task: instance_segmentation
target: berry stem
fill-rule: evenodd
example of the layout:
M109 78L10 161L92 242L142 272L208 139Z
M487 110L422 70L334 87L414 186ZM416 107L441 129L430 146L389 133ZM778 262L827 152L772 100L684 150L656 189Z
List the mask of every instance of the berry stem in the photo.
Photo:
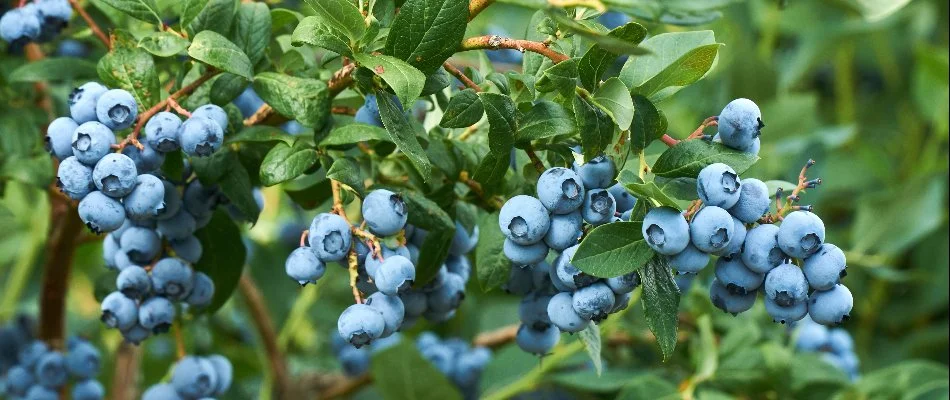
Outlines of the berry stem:
M469 21L473 20L476 16L487 8L495 2L495 0L471 0L469 7Z
M483 90L461 71L459 69L447 62L443 63L443 68L449 73L458 79L467 87L473 89L477 93Z
M68 0L72 7L85 21L93 33L104 45L108 50L112 49L111 39L104 32L79 3L78 0ZM23 4L25 1L21 1Z
M524 150L528 156L538 173L543 173L547 170L543 162L537 155L534 150L533 146L529 143L525 146Z
M553 50L545 43L527 40L507 38L495 35L485 35L464 39L460 45L459 51L480 50L514 49L522 52L529 51L542 55L548 58L555 64L569 59L570 57Z
M673 147L677 145L680 141L674 138L673 138L667 134L665 134L659 139L665 144L669 147Z
M690 204L684 214L685 219L688 221L701 209L703 204L701 200L693 200Z
M793 206L793 203L797 203L800 199L800 194L809 188L814 188L821 184L821 178L809 180L806 174L808 169L813 166L816 162L810 159L801 170L798 179L798 183L790 195L785 198L784 202L782 201L783 189L781 188L777 189L775 196L776 206L776 212L765 216L758 221L761 223L774 223L783 220L785 215L796 210L801 210L812 211L812 206Z
M267 355L270 366L270 370L276 383L278 394L277 398L298 398L291 395L292 387L290 378L285 360L277 344L277 334L275 330L273 321L267 308L262 294L249 273L245 270L239 281L239 289L244 299L253 322L259 334Z
M687 138L687 140L692 139L698 139L704 137L704 131L707 127L712 126L718 126L718 116L710 116L705 119Z
M191 112L184 108L173 98L169 98L167 101L167 107L174 110L179 114L188 118L192 117L191 116Z
M271 115L273 114L274 110L271 106L265 103L258 108L254 113L243 121L243 126L252 126L260 123L267 119Z
M334 106L330 109L332 114L354 116L358 110L356 108L344 106Z
M175 339L176 347L176 356L178 361L187 356L187 352L183 335L181 325L180 319L176 319L172 325L173 334Z
M358 304L362 304L363 300L362 295L356 285L359 276L358 269L358 257L355 249L351 249L348 255L348 260L349 284L351 288L355 303Z
M307 242L307 238L309 234L309 230L305 230L301 233L300 240L300 247L306 247Z

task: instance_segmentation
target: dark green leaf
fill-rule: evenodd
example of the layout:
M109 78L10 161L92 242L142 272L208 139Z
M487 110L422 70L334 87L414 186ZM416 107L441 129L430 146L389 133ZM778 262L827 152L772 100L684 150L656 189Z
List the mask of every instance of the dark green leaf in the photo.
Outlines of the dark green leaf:
M450 381L419 353L414 344L409 339L403 339L397 344L378 352L373 352L370 370L377 393L387 400L461 400L462 397ZM418 379L424 375L425 379Z
M617 54L609 51L598 45L594 45L587 51L578 63L579 76L584 87L590 90L596 89L600 80L603 75L618 56ZM626 41L632 44L638 44L645 38L647 31L643 26L634 22L631 22L609 31L608 36L615 37Z
M574 266L588 274L599 277L606 278L620 276L638 270L653 257L654 251L645 243L641 230L641 224L632 222L614 222L596 227L585 236L571 261Z
M252 65L247 55L238 47L223 36L213 31L202 31L195 36L191 45L188 49L188 54L195 59L224 71L233 73L249 80L253 79L253 70Z
M633 107L634 111L632 123L630 128L631 140L630 144L631 150L634 154L638 154L653 142L661 137L667 132L667 120L661 111L657 109L651 101L642 95L633 95Z
M202 245L202 256L194 266L197 271L203 272L211 278L215 286L214 294L211 304L203 311L210 314L215 312L230 298L236 287L243 271L246 254L246 249L241 237L241 232L225 211L219 210L214 213L210 222L203 228L194 233Z
M503 285L508 279L511 272L511 262L504 256L503 247L505 236L498 227L498 219L498 212L485 215L478 222L480 235L475 254L476 273L480 286L485 293Z
M202 12L209 2L209 0L184 0L183 3L181 13L181 22L182 26L187 26Z
M158 7L154 0L101 0L102 2L134 18L150 23L161 24L162 21L158 13Z
M493 93L482 92L477 95L482 101L489 124L489 133L488 135L490 152L498 156L503 155L507 157L513 147L514 141L514 135L517 130L517 110L511 98L507 96Z
M614 128L614 124L611 119L603 110L578 95L573 97L573 105L575 117L579 131L580 131L585 160L589 160L601 155L610 143L613 137Z
M626 54L637 55L648 54L649 50L636 46L638 45L622 38L607 35L595 30L569 17L559 10L555 9L550 9L548 15L555 19L560 27L592 41L602 48L616 54Z
M390 141L391 137L385 129L372 125L359 123L355 123L335 128L320 142L320 146L346 145L375 140L384 141Z
M498 155L489 151L479 163L472 177L475 180L481 184L486 193L492 193L498 190L504 179L505 175L509 169L510 158L510 154Z
M362 196L364 191L363 182L360 173L359 165L353 160L348 158L337 158L330 167L327 172L327 178L332 179L352 188L358 194Z
M680 293L672 275L672 271L665 256L657 254L639 270L643 289L643 306L647 324L653 333L662 352L664 361L668 360L672 354L677 342L678 310Z
M311 210L319 206L326 201L332 198L332 190L330 180L324 178L309 177L300 179L310 181L305 184L299 184L296 181L285 185L285 191L292 201L305 209Z
M310 16L303 19L294 31L291 37L292 44L295 46L301 46L305 44L322 48L343 55L352 55L347 38L342 34L332 29L322 18L315 16Z
M425 75L417 69L401 60L390 56L383 55L355 54L354 59L362 66L368 69L382 78L395 93L401 104L410 105L418 98L422 91L425 80Z
M254 188L251 183L247 169L242 165L236 154L232 156L231 166L220 180L220 186L223 193L240 212L240 216L245 220L251 223L256 223L261 210L253 194Z
M330 111L330 101L326 83L316 79L301 78L270 72L264 72L257 75L254 79L254 88L260 97L276 111L282 115L296 120L305 126L312 127L316 130L321 129L327 121Z
M521 116L518 123L518 132L516 133L515 140L520 143L562 135L570 135L576 132L575 122L572 113L559 104L551 101L538 101L532 106L530 110Z
M282 142L288 145L292 145L295 139L295 137L276 127L262 125L258 125L245 128L236 135L228 137L226 143L259 143Z
M438 271L446 259L456 227L450 216L433 201L420 193L402 188L389 188L402 195L407 207L408 223L428 231L426 238L420 250L419 260L416 264L416 285L420 286L425 284L437 275Z
M296 145L292 147L284 143L278 143L267 154L262 162L260 172L261 183L267 186L271 186L296 178L315 165L318 161L318 154L314 149Z
M633 100L625 85L616 77L612 77L603 83L594 95L593 101L607 113L614 121L622 131L628 130L632 122L635 110Z
M249 83L245 78L231 73L223 73L213 80L210 96L212 103L222 106L230 103L246 89Z
M139 112L146 110L158 102L160 95L160 84L153 58L149 53L137 47L134 37L126 31L117 30L113 32L113 49L100 59L97 69L99 76L107 86L116 87L129 91L136 100L139 107Z
M535 84L535 89L540 92L544 93L556 91L562 95L568 96L575 90L578 76L577 62L573 59L569 59L561 62L545 70Z
M440 68L433 73L427 76L422 91L421 96L429 96L440 92L451 84L451 78L445 70Z
M238 47L244 50L250 61L251 65L255 65L264 56L265 50L271 38L271 15L266 4L262 3L246 2L241 4L238 10L233 31L231 36Z
M482 117L484 113L484 107L477 93L472 89L465 89L452 96L447 107L444 112L439 126L447 128L462 128L470 126L478 122Z
M21 82L39 82L43 81L52 82L67 82L71 81L95 78L97 76L96 65L89 61L70 57L63 58L46 58L41 60L23 64L11 72L7 78L10 83Z
M201 6L200 10L187 24L188 32L194 35L203 31L212 31L222 35L226 35L230 32L235 12L236 2L232 0L198 0L194 7ZM192 7L186 5L188 14L194 12Z
M401 7L392 24L387 40L384 53L405 61L417 68L425 74L430 74L440 67L456 50L463 39L469 15L469 2L465 0L407 0Z
M394 98L389 94L379 90L376 94L381 118L392 140L403 153L407 156L414 166L424 179L430 178L431 165L426 154L418 140L415 130L409 123L401 109Z
M183 52L189 47L190 41L177 35L167 31L160 31L151 33L139 40L138 46L152 54L159 57L171 57Z
M739 175L753 165L760 158L755 155L728 148L718 143L712 143L697 139L695 140L685 140L663 152L654 164L652 171L655 175L668 178L683 177L697 177L702 168L714 163L724 163L732 167Z

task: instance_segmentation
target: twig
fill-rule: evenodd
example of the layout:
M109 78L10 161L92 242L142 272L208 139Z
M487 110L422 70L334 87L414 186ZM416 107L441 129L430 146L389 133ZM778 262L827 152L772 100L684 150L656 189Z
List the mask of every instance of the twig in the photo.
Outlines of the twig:
M690 204L684 214L684 218L689 222L693 216L700 210L703 204L701 200L693 200Z
M372 381L371 375L365 374L355 378L342 378L338 383L331 386L320 394L319 398L323 400L327 400L339 398L346 396L355 392L364 386L370 384Z
M476 92L480 92L483 90L463 73L457 68L447 62L443 63L443 68L452 75L458 79L466 86L472 89Z
M74 10L83 18L91 30L105 46L108 50L112 50L111 40L78 2L78 0L68 0Z
M78 238L81 233L82 224L72 203L61 196L49 196L51 204L51 228L47 248L48 256L44 265L44 275L40 292L39 329L39 338L53 348L62 349L64 345L66 300L70 273ZM51 187L50 192L56 191Z
M487 35L464 39L460 46L459 51L478 50L514 49L522 52L529 51L540 54L550 59L555 64L569 59L570 57L553 50L545 43L519 39L507 38L495 35Z
M356 69L356 64L346 64L338 71L334 72L333 76L328 83L328 88L331 98L334 97L348 87L353 81L352 74Z
M495 2L495 0L471 0L469 7L469 21L473 20L476 16L489 6Z
M479 346L493 349L501 347L513 341L516 337L519 326L518 324L513 324L491 331L481 333L477 335L473 341L473 346Z
M463 170L459 175L459 181L468 186L470 190L480 197L484 198L484 192L482 188L480 183L471 179L468 172Z
M184 108L173 98L167 99L167 104L168 108L175 110L179 114L187 118L191 118L191 112Z
M697 129L688 136L687 139L696 139L704 137L704 131L706 127L713 126L718 126L718 116L712 116L706 118L700 125Z
M291 383L286 363L277 343L277 335L273 322L267 309L261 292L249 274L246 272L240 277L239 288L244 298L253 322L260 336L264 346L277 387L281 399L294 398L289 395L292 391Z
M356 113L358 110L352 107L342 106L335 106L331 107L331 114L354 116Z
M136 398L138 365L140 360L141 351L141 347L122 341L119 346L116 352L115 363L115 368L113 377L111 394L113 400L131 400Z
M243 121L243 126L252 126L260 123L266 119L273 114L274 110L270 105L265 103L258 108L254 113Z
M187 352L184 337L182 331L180 319L174 321L172 325L173 334L175 339L176 349L176 356L178 360L180 360L187 356Z
M525 146L524 150L528 156L538 173L543 173L546 169L545 165L535 152L533 147L530 143Z
M673 147L677 145L680 141L674 138L673 138L667 134L665 134L659 139L665 144L669 147Z
M359 268L358 256L355 249L352 249L348 255L348 261L349 283L354 298L355 304L362 304L363 300L362 295L356 284L359 276L358 268Z

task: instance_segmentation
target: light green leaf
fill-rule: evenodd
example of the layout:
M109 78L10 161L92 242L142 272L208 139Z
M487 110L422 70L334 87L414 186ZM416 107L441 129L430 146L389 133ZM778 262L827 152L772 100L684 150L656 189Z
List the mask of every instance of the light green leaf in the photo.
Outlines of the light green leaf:
M583 272L597 277L606 278L620 276L638 270L653 257L654 251L645 243L641 230L641 224L633 222L614 222L596 227L586 235L570 262Z
M600 80L603 75L618 56L617 54L609 51L598 45L593 45L583 56L578 63L579 76L582 83L587 90L592 90L596 89ZM647 30L642 26L634 22L631 22L609 31L608 36L621 39L635 45L640 43L646 36Z
M600 327L595 322L590 322L585 329L578 333L578 339L583 342L585 349L592 362L597 375L600 376L603 372L603 365L601 352L602 347Z
M290 146L282 142L275 145L267 154L262 161L260 169L260 179L262 184L266 186L271 186L294 179L317 164L319 157L318 153L314 149L299 145Z
M377 352L373 352L370 370L378 394L387 400L461 400L462 397L452 383L427 360L420 354L415 345L405 338L397 344Z
M324 24L335 32L341 33L349 39L350 45L355 44L365 34L366 26L363 17L353 0L307 0L307 4L313 8L317 16L322 20Z
M242 3L238 9L235 25L231 36L238 47L244 50L250 61L251 65L255 65L264 56L265 50L271 38L271 14L266 4L262 3L252 3Z
M549 101L539 101L533 105L529 111L522 115L518 122L518 130L515 136L516 142L529 142L534 140L563 135L569 135L575 133L577 129L572 113L559 104Z
M648 99L641 95L634 95L632 98L634 104L633 107L634 114L630 129L631 134L630 147L632 153L638 154L645 149L654 141L666 134L668 122L662 112Z
M253 79L253 70L252 65L247 55L238 47L223 36L213 31L203 31L194 36L191 46L188 49L188 54L195 59L224 71L229 72L243 77L249 80Z
M390 87L395 92L397 97L403 105L410 107L419 96L422 91L425 81L425 75L415 68L399 59L389 56L384 55L354 54L355 60L362 66L368 69L383 79Z
M504 255L503 248L505 237L498 227L498 212L482 216L478 223L480 235L475 254L476 275L483 292L487 292L499 287L507 281L510 275L511 263Z
M417 68L425 74L430 74L440 67L445 60L455 53L463 39L469 16L469 0L407 0L401 7L392 24L387 40L384 53L403 60Z
M329 146L346 145L373 140L382 141L392 141L386 129L371 125L359 123L355 123L333 129L320 143L320 146Z
M187 26L199 15L209 2L209 0L184 0L183 3L181 13L181 26Z
M232 0L198 0L194 6L186 4L186 12L193 13L195 8L201 6L197 14L188 22L187 27L188 32L194 35L203 31L212 31L226 36L230 31L234 18L236 2Z
M170 57L178 54L186 50L190 44L190 41L168 31L152 32L151 34L144 36L137 45L152 54L159 57Z
M361 178L359 165L354 160L347 158L336 158L328 170L326 175L328 179L332 179L341 183L351 188L362 196L364 191L363 181Z
M568 96L575 90L578 76L577 61L574 59L569 59L556 64L545 70L535 84L535 89L540 92L544 93L556 91L562 95Z
M612 77L603 83L594 94L594 102L607 112L622 131L628 130L633 120L635 110L633 100L626 86L617 77Z
M158 12L158 7L154 0L99 0L102 2L134 18L150 23L163 24Z
M570 18L558 9L550 9L547 14L556 21L560 27L570 31L584 38L592 41L602 48L616 54L629 54L633 55L642 54L648 54L651 49L646 49L623 38L616 37L605 34L599 31L594 30L583 24Z
M291 37L291 43L295 46L301 46L305 44L318 47L343 55L351 56L352 52L346 39L342 34L333 30L320 17L310 16L303 19L295 29Z
M649 50L651 54L629 58L618 77L635 93L644 95L655 101L668 97L683 87L699 80L710 70L717 58L720 43L716 43L713 31L695 31L691 32L678 32L659 34L642 42L640 46Z
M293 144L295 137L276 127L264 125L258 125L245 128L236 135L230 136L226 138L226 143L260 143L283 142L289 145Z
M316 130L322 128L327 121L330 111L330 101L326 83L316 79L301 78L272 72L264 72L257 75L254 79L254 89L263 100L283 116L299 121L304 126L312 127Z

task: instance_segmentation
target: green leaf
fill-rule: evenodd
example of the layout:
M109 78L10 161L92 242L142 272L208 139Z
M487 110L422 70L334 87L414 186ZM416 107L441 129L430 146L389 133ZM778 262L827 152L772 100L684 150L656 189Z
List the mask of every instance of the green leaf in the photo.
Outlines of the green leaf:
M933 217L944 209L947 190L946 182L936 176L925 176L891 188L891 192L867 197L855 205L855 218L851 227L854 251L860 254L878 253L883 254L897 254L943 226L943 221Z
M9 74L7 81L11 83L24 82L39 82L43 81L52 82L68 82L76 80L92 79L97 77L96 64L86 60L69 57L61 58L45 58L41 60L23 64L18 67Z
M478 281L483 292L487 292L499 287L508 281L511 271L511 263L504 254L503 247L505 236L498 227L498 219L498 212L485 215L478 221L480 235L475 254L475 264Z
M672 271L665 256L657 254L639 270L643 289L643 306L647 324L653 333L662 352L664 362L671 357L677 343L678 309L680 294L672 275Z
M629 54L633 55L648 54L650 50L637 46L637 43L632 43L625 39L604 34L576 21L569 17L558 9L550 9L547 14L556 21L561 28L568 30L580 36L592 41L602 48L611 52L618 54Z
M316 79L294 77L273 72L264 72L257 75L254 79L254 89L262 99L280 114L288 118L295 119L305 126L312 127L316 130L322 128L329 118L330 108L329 94L325 83Z
M683 140L673 147L668 149L662 153L653 166L652 171L655 175L668 178L683 177L697 177L702 168L714 163L724 163L732 167L739 175L753 165L760 158L755 155L728 148L718 143L712 143L701 140L695 139L693 140Z
M349 45L351 46L357 42L363 37L366 29L366 25L363 17L355 2L348 0L307 0L307 4L313 8L317 17L321 19L324 25L336 33L342 34L349 39Z
M190 46L190 41L168 31L152 32L139 40L138 45L139 47L156 56L165 58L174 56L186 50Z
M823 360L819 353L795 353L792 358L791 363L788 368L789 373L788 382L793 390L798 391L818 383L844 385L848 382L847 377L844 372L835 366ZM892 380L890 384L896 384Z
M667 129L667 120L661 111L657 109L651 101L642 95L634 95L632 99L633 101L633 119L630 129L631 137L630 146L632 153L638 154L649 146L653 141L658 139L666 133Z
M613 77L606 80L594 94L594 103L600 106L614 121L623 132L629 129L633 120L635 109L633 100L626 86L617 77Z
M188 55L195 59L224 71L229 72L243 77L249 80L253 79L253 68L247 55L238 47L223 36L213 31L202 31L195 36L191 45L188 49Z
M394 98L388 93L383 91L377 91L376 96L381 118L392 140L403 153L408 157L410 161L421 175L426 180L430 177L431 165L426 154L418 140L415 130L409 123L401 109Z
M696 369L689 383L695 385L713 378L718 368L718 360L717 341L713 331L712 320L709 314L701 315L697 320L698 335L692 337L690 343L690 353Z
M384 55L354 54L355 60L362 66L368 69L383 79L395 93L400 102L408 108L417 99L422 91L425 81L425 75L415 68L399 59L389 56Z
M391 141L389 134L385 129L372 125L359 123L355 123L335 128L320 142L320 146L331 146L346 145L375 140L380 141Z
M210 0L185 0L183 3L181 13L181 26L187 26L203 11L208 4Z
M600 327L595 322L590 322L585 329L578 333L578 338L584 345L586 351L592 362L597 375L600 376L603 372L603 365L601 352L602 347Z
M440 92L451 84L453 78L441 68L432 73L427 76L422 91L421 96L429 96Z
M573 59L569 59L561 62L545 70L535 84L535 89L540 92L544 93L557 91L560 95L569 96L575 89L578 76L577 60Z
M579 76L584 87L590 90L596 89L601 78L617 57L618 55L609 51L598 45L593 45L583 56L578 63ZM643 26L634 22L631 22L609 31L608 36L615 37L633 44L638 44L646 37L647 31Z
M238 157L235 153L232 157L233 161L229 163L230 167L221 179L220 182L221 191L240 212L240 216L245 220L253 224L256 223L261 211L253 194L254 190L247 170L238 159Z
M643 41L642 47L650 50L651 54L629 58L618 77L635 93L649 97L655 101L668 97L683 87L699 80L710 70L717 58L720 43L716 43L713 31L695 31L691 32L677 32L660 34Z
M444 110L440 125L445 128L462 128L470 126L478 122L482 117L484 113L484 109L483 104L478 95L473 89L465 89L452 96L446 109Z
M489 124L489 131L488 136L490 152L495 155L508 157L513 146L514 142L514 135L517 130L517 110L513 101L510 97L504 95L492 93L483 92L478 94L483 104Z
M668 206L679 209L676 200L662 190L654 181L644 182L634 173L628 170L623 170L618 177L618 182L622 185L632 194L640 200L647 200L652 199L658 201L661 205Z
M373 379L373 383L379 395L388 400L461 400L462 397L449 380L429 361L422 356L411 341L403 338L399 343L378 352L373 352L370 367L370 373Z
M516 142L522 143L552 137L563 135L573 135L577 130L572 113L559 104L551 101L538 101L532 106L530 110L521 116L518 122L518 130L515 136Z
M589 160L601 155L610 143L613 137L614 128L614 124L610 117L601 109L595 106L577 94L573 99L574 114L581 137L585 160Z
M617 397L616 400L630 400L649 399L676 400L681 398L676 386L664 379L652 373L648 373L633 378L624 388Z
M291 37L291 43L295 46L301 46L305 44L318 47L343 55L350 56L353 54L346 36L332 29L322 17L310 16L303 19L295 29Z
M195 8L201 6L197 14L192 17L187 24L187 30L192 36L203 31L212 31L222 35L226 35L230 32L234 17L235 12L236 2L232 0L198 0L194 6L186 5L186 10L189 14L193 13Z
M420 248L419 259L416 265L416 286L420 287L428 282L437 275L448 254L455 231L455 226L451 217L435 202L418 192L402 188L389 188L402 195L407 207L408 223L428 231L426 238Z
M354 160L347 158L336 158L331 166L327 171L327 178L332 179L352 188L358 194L362 196L364 191L363 181L361 177L359 165Z
M425 74L430 74L440 67L458 48L464 36L469 16L469 0L407 0L401 7L393 22L387 40L384 53L405 61L417 68Z
M296 138L295 137L276 127L264 125L256 125L245 128L236 135L226 138L226 143L261 143L282 142L288 145L292 145Z
M301 145L290 146L285 143L278 143L269 151L263 160L260 169L260 175L261 183L266 186L272 186L296 178L315 165L316 165L319 159L318 153L314 149Z
M858 11L865 19L872 22L881 20L895 13L900 10L910 2L910 0L846 0L844 3Z
M489 151L479 163L472 177L475 181L479 182L486 193L493 193L499 189L509 168L510 158L510 154L501 155L490 152Z
M590 231L584 238L570 262L583 272L597 277L606 278L620 276L641 269L654 255L653 250L645 243L641 230L641 224L632 222L615 222L598 226Z
M160 84L153 58L149 53L137 47L134 37L126 31L117 30L113 32L113 49L101 58L97 66L98 75L106 85L123 89L129 91L137 101L140 113L148 109L159 101L160 93Z
M211 278L215 286L214 295L209 306L202 311L212 315L230 298L236 287L243 271L246 255L246 249L241 237L241 232L225 211L219 210L214 213L210 222L203 228L196 231L195 235L202 245L202 256L194 266L197 271L203 272Z
M147 22L152 23L163 24L158 11L158 7L154 0L99 0L102 2L132 17Z
M210 99L213 104L224 106L230 103L246 89L249 82L244 78L234 74L228 73L222 73L213 80L210 93Z
M238 10L234 28L231 36L238 48L241 48L248 57L252 66L256 64L264 55L266 49L271 37L271 15L267 5L263 3L246 2L241 4Z

